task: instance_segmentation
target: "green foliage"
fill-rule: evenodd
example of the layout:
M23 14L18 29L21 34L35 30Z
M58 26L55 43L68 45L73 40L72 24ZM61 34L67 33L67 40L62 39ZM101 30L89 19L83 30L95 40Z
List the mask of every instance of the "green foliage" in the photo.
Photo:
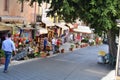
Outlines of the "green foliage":
M117 30L116 25L116 19L119 18L120 18L120 10L119 12L120 7L119 5L120 1L118 0L105 0L107 1L101 0L97 0L99 1L93 0L83 0L85 1L81 0L61 0L63 1L59 0L52 0L51 7L49 8L53 9L47 14L51 15L55 15L53 14L58 13L59 16L63 16L63 19L67 22L72 22L77 19L79 18L88 24L93 28L95 28L95 32L98 32L105 31L105 32L111 29L113 29L113 31L116 31Z
M5 56L4 52L1 48L0 51L0 58Z
M40 5L43 1L49 3L49 2L51 3L50 10L48 13L48 17L49 15L53 16L57 13L58 16L63 19L67 22L73 22L77 19L78 19L82 20L92 28L94 28L96 33L100 34L104 31L105 32L109 31L111 29L116 33L118 29L116 25L116 19L119 19L120 17L120 0L83 0L85 1L81 0L18 0L21 1L30 1L30 5L32 6L34 2L38 2L39 6L40 6Z
M40 52L36 52L35 54L34 52L34 57L40 57Z
M81 41L81 42L86 43L90 42L89 41L89 40L90 39L86 38L82 40Z
M75 45L71 44L70 48L74 48L74 46Z

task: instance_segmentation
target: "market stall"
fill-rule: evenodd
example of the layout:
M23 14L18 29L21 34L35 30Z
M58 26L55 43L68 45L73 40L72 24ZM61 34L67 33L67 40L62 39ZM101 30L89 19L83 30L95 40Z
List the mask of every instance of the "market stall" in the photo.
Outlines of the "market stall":
M54 24L58 27L57 29L59 30L57 32L59 37L63 34L64 34L66 30L70 30L69 29L66 25L65 27L65 23L58 23Z
M44 28L37 26L37 32L36 37L36 41L38 44L38 51L39 53L42 49L43 51L43 41L45 37L48 37L48 30L45 28Z
M80 43L82 47L83 45L84 47L84 43L86 45L87 44L88 46L89 42L90 38L91 40L92 30L89 28L91 27L85 26L77 26L79 27L72 30L75 32L75 37L76 43Z

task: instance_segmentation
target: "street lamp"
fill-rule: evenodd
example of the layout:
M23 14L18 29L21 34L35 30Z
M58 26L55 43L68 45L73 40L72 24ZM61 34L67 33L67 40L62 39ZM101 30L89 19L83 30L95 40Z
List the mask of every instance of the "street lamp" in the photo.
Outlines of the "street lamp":
M118 19L116 20L117 24L117 27L119 27L119 41L118 46L117 57L116 70L116 80L120 80L120 19Z

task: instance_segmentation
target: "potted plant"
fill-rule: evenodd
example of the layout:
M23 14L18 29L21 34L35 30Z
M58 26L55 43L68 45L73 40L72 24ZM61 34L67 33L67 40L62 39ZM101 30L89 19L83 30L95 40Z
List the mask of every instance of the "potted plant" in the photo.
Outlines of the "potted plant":
M42 51L41 53L40 51L40 55L43 59L44 58L48 55L46 53Z
M76 48L78 48L78 46L80 45L76 44Z
M73 51L74 45L72 44L69 49L71 51Z
M0 64L4 64L5 62L5 58L4 51L2 50L0 50Z
M61 53L64 53L64 49L61 49Z
M50 46L46 46L47 56L50 56L50 53L49 53L51 49Z
M76 44L75 42L75 47L78 48L79 44L79 42L77 42Z
M40 53L39 52L35 52L34 55L34 57L40 57Z

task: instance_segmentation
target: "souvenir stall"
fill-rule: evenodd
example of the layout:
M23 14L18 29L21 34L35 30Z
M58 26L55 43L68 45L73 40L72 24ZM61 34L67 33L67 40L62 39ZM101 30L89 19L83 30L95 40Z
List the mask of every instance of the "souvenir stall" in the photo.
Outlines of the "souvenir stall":
M25 43L25 42L27 38L20 35L23 33L24 29L21 28L23 27L17 27L23 25L24 19L23 17L11 16L0 16L1 19L0 20L2 24L4 24L5 27L3 29L9 28L5 26L9 26L13 29L9 30L11 29L7 29L6 33L10 31L12 31L10 32L14 35L13 36L12 38L14 42L16 47L17 53L14 59L20 59L20 58L25 56L23 55L19 54L21 55L17 54L20 52L23 52L23 47L24 49L24 54L28 53L25 51L29 50L24 48L26 46ZM30 38L29 39L30 41Z
M30 27L32 26L24 25L18 25L14 27L14 29L13 34L14 32L13 38L16 48L17 53L14 57L13 55L13 59L18 60L25 59L29 54L33 53L33 45L34 47L33 42L33 35L32 34L34 33L32 33L34 29L35 28Z
M81 44L83 48L84 47L88 45L89 41L92 31L90 28L91 27L85 26L77 26L79 27L72 30L75 32L76 36L75 37L77 38L75 38L78 43L78 40Z
M51 41L54 36L54 31L49 29L48 32L48 39L51 43Z
M40 45L38 45L39 49L38 48L39 52L42 50L43 50L43 42L45 37L48 37L48 30L44 28L40 27L38 27L37 30L36 42Z
M6 33L10 31L12 33L13 33L14 37L13 35L13 40L15 35L16 36L20 35L18 34L19 30L19 29L15 27L19 24L22 24L23 23L25 19L23 17L19 16L0 16L0 23L1 21L0 25L3 25L1 26L0 27L1 30L1 27L4 32L5 30L5 34ZM4 34L3 32L1 33ZM16 29L15 30L15 28L16 28Z
M23 25L22 26L16 27L14 28L14 37L13 39L17 50L17 53L19 56L16 57L16 58L20 58L21 56L24 56L27 55L29 53L29 48L31 49L33 47L33 35L32 35L32 32L33 32L34 28L28 27L27 26L26 27L23 27ZM21 54L22 52L24 52L24 54ZM21 54L21 55L20 54Z
M54 36L55 33L54 28L55 24L53 22L46 18L43 18L42 20L42 24L44 24L40 27L46 28L48 31L48 35L47 36L49 41L51 41Z
M81 39L88 38L89 38L90 34L91 36L92 30L89 28L91 27L83 26L78 26L78 28L75 28L74 31L76 34L77 37L80 33L80 36L83 38Z
M64 24L66 23L56 23L58 36L60 37L64 34L65 34L66 31L70 29Z
M20 35L20 37L21 37L26 39L26 43L27 41L31 42L33 37L32 32L33 29L34 31L34 28L30 28L26 27L24 29L23 27Z
M45 28L38 26L36 28L36 36L35 43L36 41L35 51L36 55L40 55L38 54L44 51L44 40L47 39L47 44L48 42L47 47L49 45L50 47L49 43L50 43L48 39L48 30ZM47 49L46 51L48 51Z

